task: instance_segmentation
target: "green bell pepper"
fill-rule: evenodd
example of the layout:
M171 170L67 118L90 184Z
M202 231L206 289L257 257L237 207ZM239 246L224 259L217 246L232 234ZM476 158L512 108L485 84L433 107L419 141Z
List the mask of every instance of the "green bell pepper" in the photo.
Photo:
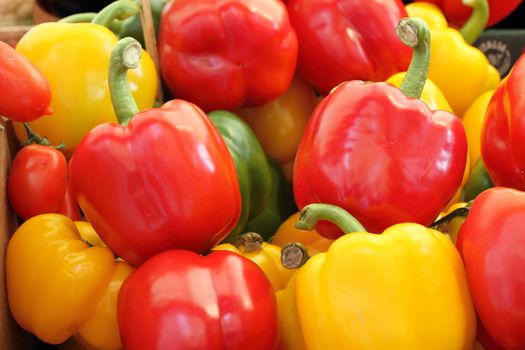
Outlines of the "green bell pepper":
M243 231L248 220L254 218L260 214L266 206L269 199L272 187L272 179L269 165L265 154L257 138L250 128L241 118L234 114L226 111L219 110L209 113L210 119L216 127L223 138L235 163L242 199L242 209L241 216L237 225L224 241L231 242Z
M248 221L244 230L247 232L257 232L266 242L272 237L279 227L289 216L298 211L294 199L292 186L285 178L284 174L280 165L272 159L268 159L272 177L272 185L270 197L266 207L258 216Z
M140 42L143 47L145 47L144 37L143 34L140 16L140 13L128 18L120 23L119 29L117 35L121 38L129 36L134 38ZM161 15L163 10L165 6L169 0L150 0L150 6L152 14L154 24L155 32L158 38Z
M464 188L463 196L464 201L469 201L475 199L481 192L494 186L490 177L481 159L476 162L474 167Z

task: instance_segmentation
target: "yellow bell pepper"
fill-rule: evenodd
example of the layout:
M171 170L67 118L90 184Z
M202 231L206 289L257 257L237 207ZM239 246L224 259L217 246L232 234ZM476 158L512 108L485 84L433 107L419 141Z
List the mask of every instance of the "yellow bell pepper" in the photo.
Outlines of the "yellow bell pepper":
M132 267L122 261L116 261L112 252L107 247L91 246L83 241L74 222L65 216L57 214L43 214L29 219L17 229L8 243L6 259L6 273L8 301L12 316L22 328L34 334L44 342L58 345L74 335L90 347L102 350L120 349L121 345L116 317L116 304L118 292L122 283L132 271Z
M420 98L431 110L445 110L451 112L453 112L450 106L445 97L437 85L429 79L426 79ZM400 72L395 74L385 81L398 87L400 87L407 72Z
M365 233L352 216L340 208L331 205L313 204L304 208L298 224L301 228L309 229L319 220L329 220L337 224L345 232L354 232L337 239L326 252L315 255L301 267L285 290L278 292L277 298L281 320L281 334L283 347L289 350L307 349L312 350L338 349L367 350L387 349L394 350L434 350L473 349L476 330L476 318L467 283L465 271L459 254L450 240L440 232L412 223L397 224L378 234Z
M275 100L261 106L239 109L237 113L252 129L261 144L265 153L271 158L280 164L287 180L292 183L293 173L293 164L298 147L308 120L318 102L316 95L312 87L299 77L295 77L286 92Z
M333 240L325 238L317 233L314 229L310 230L301 230L296 228L295 224L299 218L300 213L296 212L286 219L279 227L270 241L273 244L282 247L291 242L298 242L306 247L308 255L312 256L318 253L327 251Z
M48 138L51 143L57 145L63 142L66 147L63 151L69 157L73 150L87 132L99 124L107 122L116 122L116 117L112 107L108 85L108 70L111 51L118 38L105 26L93 23L67 23L49 22L36 25L24 35L15 48L31 61L43 74L48 80L52 94L51 106L53 114L42 117L30 123L31 128L39 134ZM143 50L139 67L129 71L128 76L132 93L140 110L154 106L157 87L157 75L153 61L148 53ZM27 139L25 131L21 123L15 123L15 134L20 141ZM132 0L118 2L136 9L135 13L140 9ZM108 13L101 11L99 16L110 24L113 17L107 18Z
M247 258L257 264L264 272L273 287L274 292L285 288L295 271L294 269L286 269L281 263L281 247L264 242L261 236L256 233L250 232L241 235L235 244L225 243L218 245L211 250L225 250L234 252Z
M468 146L471 171L481 156L480 150L481 134L486 110L495 90L489 90L479 96L472 104L463 116L462 121L466 131Z
M431 46L430 63L428 76L440 89L456 115L462 116L476 98L484 92L495 88L501 80L498 71L489 62L483 52L467 43L461 33L457 30L449 27L444 16L436 5L424 2L409 3L405 8L410 17L419 17L424 19L428 24L431 34ZM483 12L489 10L484 6L476 6L472 16L479 21L477 26L471 24L470 28L477 32L484 27L483 18L489 16Z

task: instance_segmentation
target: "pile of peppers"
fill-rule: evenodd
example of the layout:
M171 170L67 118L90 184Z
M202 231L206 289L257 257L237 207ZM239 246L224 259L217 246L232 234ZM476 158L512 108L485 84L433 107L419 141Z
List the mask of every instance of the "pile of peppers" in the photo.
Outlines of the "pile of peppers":
M0 117L8 119L19 145L10 164L6 187L7 200L20 225L10 234L4 263L9 312L17 325L43 342L61 348L116 350L210 349L311 350L525 349L525 280L519 272L525 268L521 244L525 244L525 115L525 54L504 80L473 42L486 29L510 14L520 1L499 2L484 0L415 1L406 5L400 0L151 0L115 0L96 13L76 13L53 22L34 25L13 48L0 41Z

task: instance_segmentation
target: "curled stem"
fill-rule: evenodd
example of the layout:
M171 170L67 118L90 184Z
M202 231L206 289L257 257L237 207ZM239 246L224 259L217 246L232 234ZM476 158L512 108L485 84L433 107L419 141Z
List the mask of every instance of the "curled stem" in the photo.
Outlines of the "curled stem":
M109 69L109 88L113 107L118 121L121 125L126 126L134 115L138 113L138 108L129 87L127 76L128 69L133 69L139 66L142 52L140 43L136 40L130 37L126 37L118 41L113 48L111 53Z
M327 220L337 225L344 233L359 232L366 232L366 230L359 221L344 209L334 205L314 203L316 204L310 204L306 206L301 210L300 215L295 227L301 230L305 230L309 231L313 230L318 221L323 220Z
M396 33L400 40L406 45L413 48L413 56L406 74L400 87L403 94L409 97L419 98L423 90L428 74L430 59L430 32L427 25L423 19L419 18L405 18L401 20L396 28Z

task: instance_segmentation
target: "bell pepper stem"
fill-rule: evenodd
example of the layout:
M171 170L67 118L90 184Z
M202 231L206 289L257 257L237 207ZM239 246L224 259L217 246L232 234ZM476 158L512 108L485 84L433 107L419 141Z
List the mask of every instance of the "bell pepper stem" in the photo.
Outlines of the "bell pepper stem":
M396 33L400 40L406 45L413 48L413 56L406 74L400 87L403 94L409 97L419 98L423 90L428 74L430 58L430 32L425 21L419 18L405 18L401 20L396 28Z
M60 23L91 23L96 16L97 16L97 12L87 12L75 14L62 18L57 21ZM116 33L120 32L122 25L122 21L118 20L114 20L108 27L112 32Z
M89 23L96 17L97 13L95 12L86 12L84 13L79 13L64 17L58 20L59 23Z
M367 232L360 222L344 209L334 205L328 204L314 203L306 206L301 210L299 218L295 226L297 229L310 231L313 230L318 221L323 220L327 220L337 225L344 233L359 232Z
M125 19L134 15L140 12L140 5L132 0L118 0L111 3L105 7L92 19L91 23L101 25L109 28L115 19L121 20Z
M471 207L473 203L473 200L471 200L463 207L458 208L446 215L432 223L430 227L438 231L443 232L448 232L448 224L455 218L459 216L467 217L470 212Z
M245 252L256 252L262 249L263 238L257 233L253 232L249 232L239 235L232 244Z
M288 269L296 269L300 267L305 264L310 257L305 246L298 242L291 242L282 247L281 254L281 262L282 266Z
M43 137L33 130L27 122L24 122L23 125L26 132L27 137L27 141L21 142L21 147L35 143L40 145L52 147L58 150L59 150L65 147L65 146L64 142L56 146L52 145L46 137Z
M472 14L464 25L460 28L460 32L465 40L468 44L473 44L483 31L488 23L489 15L489 6L487 0L463 0L462 3L467 6L473 8Z
M109 69L109 88L113 107L118 121L121 125L126 126L134 115L138 113L138 108L129 87L127 76L128 69L133 69L139 66L142 51L140 43L132 37L127 37L118 41L113 48L111 53Z

